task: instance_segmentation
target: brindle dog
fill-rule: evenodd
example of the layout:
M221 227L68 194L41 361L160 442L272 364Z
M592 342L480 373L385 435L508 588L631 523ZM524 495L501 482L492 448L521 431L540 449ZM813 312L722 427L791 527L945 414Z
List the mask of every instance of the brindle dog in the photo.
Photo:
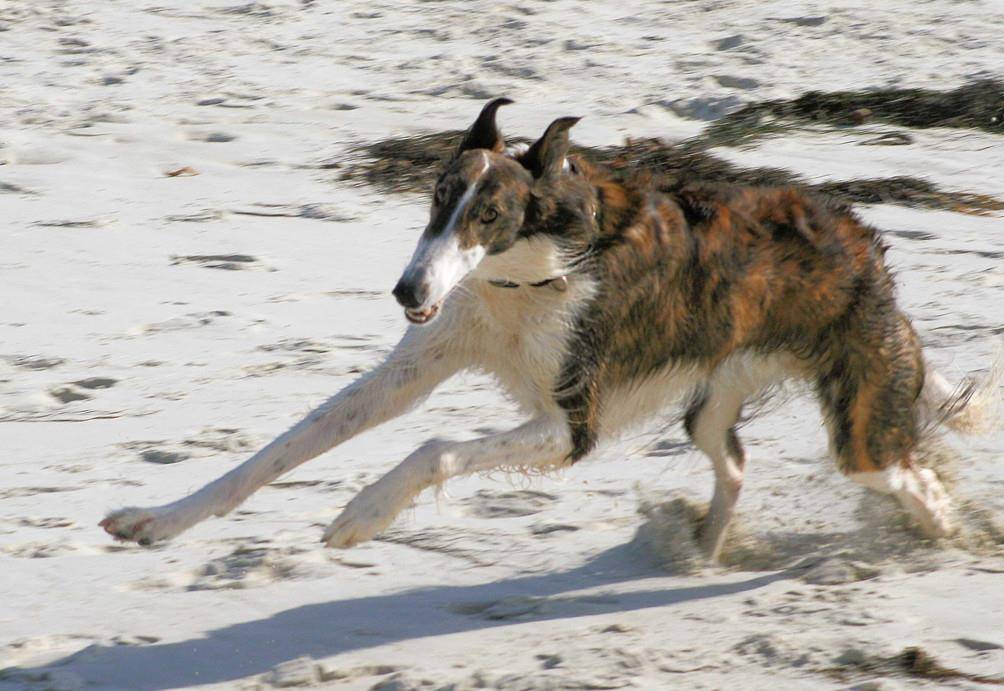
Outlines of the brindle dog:
M144 543L172 537L204 518L227 513L265 483L372 426L403 413L458 370L488 371L529 417L514 430L463 442L429 442L352 500L324 534L326 544L347 547L375 536L424 490L456 476L499 468L530 470L570 465L627 426L644 421L674 403L689 402L684 425L695 445L712 459L716 481L709 514L698 532L707 556L717 558L741 487L746 457L735 429L745 401L787 377L809 381L823 409L838 466L853 480L897 497L929 537L946 536L955 530L950 502L936 474L915 464L924 423L935 420L962 428L974 413L966 398L925 366L917 335L897 305L880 235L850 212L794 188L712 188L693 186L662 194L651 181L620 182L582 158L570 157L568 132L578 118L560 118L526 151L509 153L495 122L497 109L511 101L499 98L486 105L436 182L429 222L394 292L412 326L386 361L324 404L245 463L191 496L161 507L119 509L101 523L111 535Z

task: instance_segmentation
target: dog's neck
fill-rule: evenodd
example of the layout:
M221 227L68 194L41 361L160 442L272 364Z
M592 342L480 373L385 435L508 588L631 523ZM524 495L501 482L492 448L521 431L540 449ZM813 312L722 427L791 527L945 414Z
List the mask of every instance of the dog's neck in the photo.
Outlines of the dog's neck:
M528 237L518 240L513 247L504 252L486 257L474 272L474 278L501 283L513 283L519 285L540 283L566 276L569 272L566 255L556 238L545 234L535 234Z

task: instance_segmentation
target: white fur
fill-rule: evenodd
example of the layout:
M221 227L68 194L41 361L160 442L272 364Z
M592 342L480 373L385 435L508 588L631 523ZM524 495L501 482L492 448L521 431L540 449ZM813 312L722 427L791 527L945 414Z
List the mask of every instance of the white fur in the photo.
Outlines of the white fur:
M506 252L486 257L474 272L473 276L486 279L506 280L522 284L536 282L562 276L568 273L567 260L552 240L546 236L539 235L521 239Z
M420 266L425 272L425 280L428 288L424 302L416 309L427 309L439 304L446 296L485 256L485 249L479 245L466 249L461 249L455 232L446 230L430 240L422 238L409 265L403 273L403 280L410 280Z
M715 398L736 398L741 403L766 388L790 378L801 376L802 371L795 357L779 354L764 356L748 353L740 353L728 358L713 371L695 367L669 366L641 380L614 389L604 406L601 430L607 435L613 435L634 425L644 422L660 411L686 398L700 386L706 385Z
M572 449L565 421L558 418L538 417L511 431L465 442L432 442L421 447L375 483L365 488L353 499L325 532L323 539L329 546L345 548L370 539L383 530L425 489L440 485L450 478L503 467L544 468L560 466Z
M427 286L426 298L417 309L424 310L439 304L456 285L481 262L487 252L479 245L466 249L461 249L456 230L458 221L476 194L478 183L491 166L487 154L482 154L483 166L463 194L451 213L442 231L431 239L424 235L418 244L412 258L402 275L402 281L413 282L420 271Z
M956 531L954 516L949 496L933 470L913 467L892 466L881 471L849 474L850 479L872 490L893 495L915 519L928 537L937 538L948 536Z
M660 411L688 396L706 377L706 373L697 367L689 367L669 366L641 380L623 385L614 389L603 403L603 409L600 423L603 436L611 437L644 422Z
M694 444L711 460L715 478L714 490L706 521L702 528L701 545L706 555L713 560L718 558L724 545L727 528L732 519L744 479L744 459L733 454L727 443L727 433L736 422L744 399L737 390L712 389L693 430Z

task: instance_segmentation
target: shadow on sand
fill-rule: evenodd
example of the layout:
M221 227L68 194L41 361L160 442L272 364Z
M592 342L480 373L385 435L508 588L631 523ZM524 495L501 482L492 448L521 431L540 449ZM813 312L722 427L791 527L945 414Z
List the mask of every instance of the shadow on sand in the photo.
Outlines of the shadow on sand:
M543 621L565 619L669 606L750 591L796 575L796 569L760 575L736 582L674 588L637 590L622 593L559 596L563 593L667 576L648 564L640 565L627 544L603 552L581 566L566 571L466 586L437 586L384 595L310 604L282 611L266 618L239 623L207 632L203 638L145 646L92 646L40 668L9 668L3 676L11 680L35 676L62 667L83 678L90 685L143 691L223 683L263 673L283 662L304 656L316 659L399 641ZM508 617L493 619L489 605L510 598L546 598L544 605L518 621Z

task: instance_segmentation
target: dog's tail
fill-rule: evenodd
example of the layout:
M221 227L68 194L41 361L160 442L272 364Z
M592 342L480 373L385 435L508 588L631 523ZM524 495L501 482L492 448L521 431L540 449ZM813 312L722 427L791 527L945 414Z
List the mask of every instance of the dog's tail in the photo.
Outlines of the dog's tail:
M989 373L980 377L968 377L955 386L933 368L928 366L919 402L925 424L928 428L943 427L965 435L981 435L991 433L1001 429L1001 383L1004 378L1004 345L998 349Z

